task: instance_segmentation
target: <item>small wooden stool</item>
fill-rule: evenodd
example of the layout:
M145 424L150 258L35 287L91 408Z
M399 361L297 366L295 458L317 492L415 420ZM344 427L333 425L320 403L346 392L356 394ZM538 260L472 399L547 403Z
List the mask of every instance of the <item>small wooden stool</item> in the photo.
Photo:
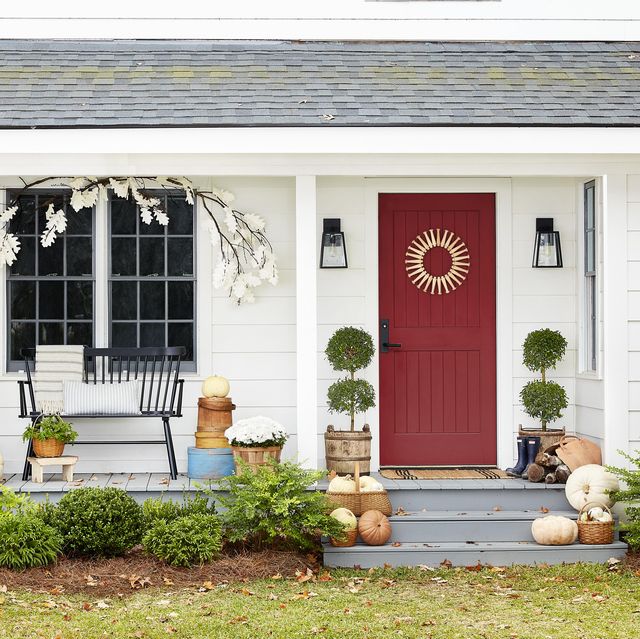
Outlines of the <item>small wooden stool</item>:
M43 483L43 478L44 468L49 466L62 465L62 473L63 481L69 482L73 481L73 474L75 465L78 460L78 456L63 456L61 457L28 457L28 461L32 464L32 481L35 483Z

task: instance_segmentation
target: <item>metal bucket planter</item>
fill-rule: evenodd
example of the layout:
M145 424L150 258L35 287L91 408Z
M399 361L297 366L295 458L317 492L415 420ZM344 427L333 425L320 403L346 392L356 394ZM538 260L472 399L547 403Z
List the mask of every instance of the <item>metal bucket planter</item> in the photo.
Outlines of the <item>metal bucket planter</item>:
M325 458L328 472L335 471L338 475L355 474L355 463L360 462L360 474L366 475L370 474L371 442L371 435L369 425L365 424L362 431L337 431L330 425L324 435L325 443Z

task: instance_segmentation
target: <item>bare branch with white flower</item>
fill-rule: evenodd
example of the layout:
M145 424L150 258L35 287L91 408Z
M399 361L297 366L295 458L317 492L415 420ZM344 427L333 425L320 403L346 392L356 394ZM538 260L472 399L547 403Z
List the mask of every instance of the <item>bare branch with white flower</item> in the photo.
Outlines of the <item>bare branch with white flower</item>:
M20 250L20 240L10 229L10 222L18 212L21 195L36 186L47 185L71 189L70 207L76 212L93 206L107 198L109 190L116 197L136 201L142 223L149 225L154 221L163 226L168 226L170 219L161 199L156 194L159 189L170 192L180 190L189 204L199 203L210 218L211 241L218 248L219 258L213 274L213 286L226 290L237 304L254 301L254 291L264 280L274 285L278 283L278 270L272 246L264 232L265 220L255 213L244 213L231 207L236 196L222 189L198 190L187 177L150 177L108 176L99 178L93 177L42 178L24 185L0 215L0 265L12 265ZM63 208L56 209L56 203L49 201L44 203L46 224L40 238L41 246L48 247L55 243L57 236L67 228L67 214Z

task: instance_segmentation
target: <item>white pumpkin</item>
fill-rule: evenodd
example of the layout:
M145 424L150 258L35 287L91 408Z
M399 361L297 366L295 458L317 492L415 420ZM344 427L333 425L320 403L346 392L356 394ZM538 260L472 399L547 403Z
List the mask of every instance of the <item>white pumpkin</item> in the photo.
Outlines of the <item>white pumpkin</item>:
M374 478L370 476L361 476L360 479L360 491L364 493L367 492L384 492L384 486Z
M534 538L537 543L543 545L568 545L574 543L578 536L578 527L576 522L566 517L550 515L533 520L531 531Z
M348 475L343 477L339 476L334 477L330 482L328 487L327 492L332 493L356 493L356 486L355 481Z
M578 468L569 475L565 488L566 497L573 508L579 510L588 503L601 503L611 507L613 502L608 492L619 490L619 483L617 478L606 470L603 466L595 464L589 464Z
M230 388L228 380L222 376L214 375L205 379L202 385L202 393L204 397L210 398L214 397L223 398L228 395Z
M329 515L342 523L346 531L349 531L357 529L357 519L353 513L347 508L342 507L334 510Z

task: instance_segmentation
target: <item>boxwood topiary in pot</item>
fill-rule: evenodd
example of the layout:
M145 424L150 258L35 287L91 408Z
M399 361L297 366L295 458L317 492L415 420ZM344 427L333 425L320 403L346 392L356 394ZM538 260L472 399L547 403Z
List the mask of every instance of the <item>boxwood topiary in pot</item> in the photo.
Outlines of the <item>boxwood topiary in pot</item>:
M336 431L331 424L325 434L325 456L328 470L343 474L355 472L355 462L359 461L361 474L367 474L370 469L371 436L368 425L364 425L362 431L355 431L355 416L375 407L375 390L369 382L355 377L356 372L365 368L371 363L375 350L372 337L367 331L354 327L344 327L337 330L329 340L325 353L334 370L348 372L347 376L333 383L327 392L329 412L350 415L350 431Z
M549 329L539 329L528 334L523 345L523 363L529 370L540 373L540 379L536 379L527 383L520 392L520 397L526 413L533 418L541 422L541 430L521 429L520 436L541 436L541 450L560 440L564 433L564 429L548 429L548 424L562 417L562 411L568 406L566 390L556 382L547 380L547 369L554 369L566 353L567 342L560 332Z

